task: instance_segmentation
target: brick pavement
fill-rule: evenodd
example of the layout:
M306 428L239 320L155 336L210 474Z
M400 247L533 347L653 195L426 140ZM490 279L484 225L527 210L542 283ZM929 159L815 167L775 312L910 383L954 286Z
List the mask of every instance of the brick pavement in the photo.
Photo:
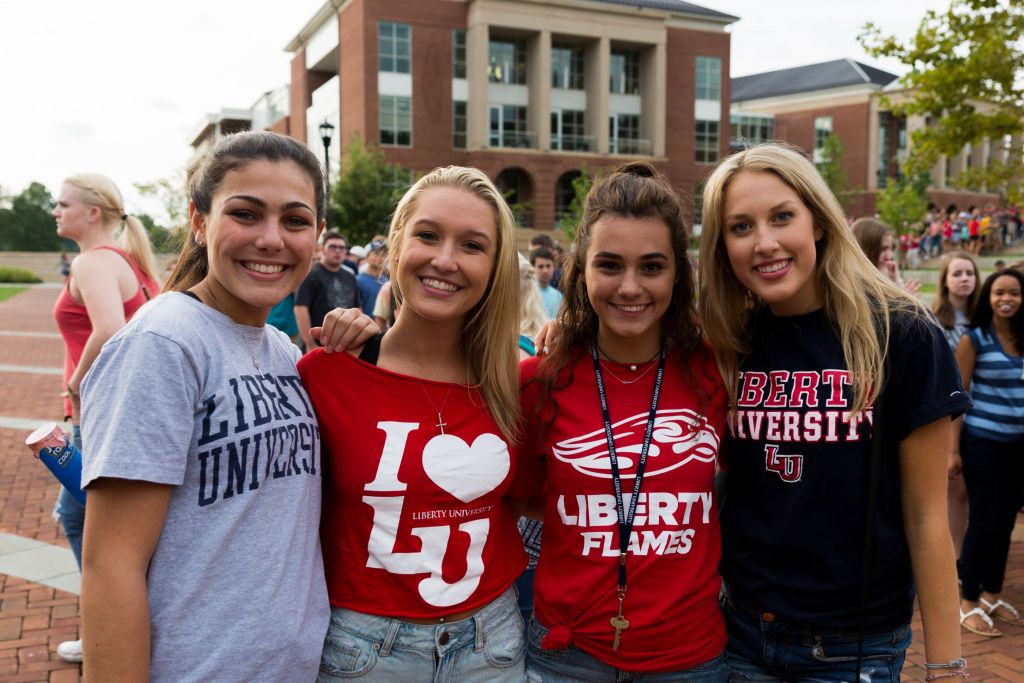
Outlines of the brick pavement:
M52 683L74 683L80 680L78 666L61 662L53 652L58 642L78 636L78 596L0 573L0 682L45 681ZM49 517L58 488L51 476L28 456L23 431L0 428L0 530L62 546L67 546L58 525ZM964 654L970 659L972 680L988 683L1024 683L1024 627L1001 626L1005 637L990 639L963 632ZM60 390L60 377L0 372L0 415L60 420L60 403L54 399ZM31 289L0 304L0 330L55 332L50 314L58 289ZM60 366L62 356L61 342L44 337L0 337L0 365ZM1021 516L1012 546L1005 595L1011 602L1024 607L1024 520ZM923 650L919 615L915 615L913 640L902 681L924 681Z

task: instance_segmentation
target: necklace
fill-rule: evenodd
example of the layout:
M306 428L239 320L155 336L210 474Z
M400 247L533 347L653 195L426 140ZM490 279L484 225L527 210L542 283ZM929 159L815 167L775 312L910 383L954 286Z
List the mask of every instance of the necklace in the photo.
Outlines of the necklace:
M448 425L443 420L442 414L453 387L450 385L439 410L422 383L418 383L418 384L430 403L431 406L437 414L438 423L433 426L439 427L441 435L445 435L444 427Z
M624 385L630 385L640 380L654 368L658 366L652 359L645 370L638 375L629 380L625 380L614 374L605 362L601 360L601 365L608 374L619 382ZM633 365L629 368L635 371L637 366Z
M250 357L253 364L260 376L264 374L258 360L258 356L262 351L266 341L266 335L265 330L260 330L264 333L261 336L258 348L254 351L250 352ZM206 293L212 302L216 310L230 319L232 318L224 310L209 284L204 281L203 286Z
M647 363L651 363L654 359L659 357L660 351L656 353L646 360L640 363L626 363L618 361L613 358L598 346L598 352L608 360L619 365L628 367L630 371L636 371L639 365L642 365Z

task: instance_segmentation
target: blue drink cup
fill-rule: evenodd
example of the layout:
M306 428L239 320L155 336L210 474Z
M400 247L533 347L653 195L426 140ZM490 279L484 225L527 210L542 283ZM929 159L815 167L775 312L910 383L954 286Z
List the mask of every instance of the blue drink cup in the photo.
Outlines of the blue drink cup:
M81 486L82 455L63 431L54 423L46 423L30 434L25 443L78 502L85 506L86 495Z

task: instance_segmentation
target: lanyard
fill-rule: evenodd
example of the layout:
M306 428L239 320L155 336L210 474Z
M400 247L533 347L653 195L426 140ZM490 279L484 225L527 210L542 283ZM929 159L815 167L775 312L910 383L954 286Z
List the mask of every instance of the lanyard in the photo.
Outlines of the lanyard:
M626 557L640 491L646 465L648 453L651 442L666 361L665 347L661 348L652 399L641 452L637 466L632 495L627 513L623 501L620 472L605 388L596 341L591 344L592 356L603 418L611 468L613 486L616 499L619 533L620 561L618 571L618 586L620 593L626 590Z

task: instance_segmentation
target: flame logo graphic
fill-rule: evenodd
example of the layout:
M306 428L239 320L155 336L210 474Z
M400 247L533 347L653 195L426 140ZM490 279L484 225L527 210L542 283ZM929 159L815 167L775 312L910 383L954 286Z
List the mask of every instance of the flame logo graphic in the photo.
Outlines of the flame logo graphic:
M713 462L717 455L720 443L718 434L705 417L689 409L657 410L649 452L645 476L653 476L679 468L694 460L701 462ZM569 464L581 473L600 478L611 479L611 469L604 427L587 434L558 442L552 449L556 458ZM634 479L649 414L644 412L614 423L612 429L622 479Z

